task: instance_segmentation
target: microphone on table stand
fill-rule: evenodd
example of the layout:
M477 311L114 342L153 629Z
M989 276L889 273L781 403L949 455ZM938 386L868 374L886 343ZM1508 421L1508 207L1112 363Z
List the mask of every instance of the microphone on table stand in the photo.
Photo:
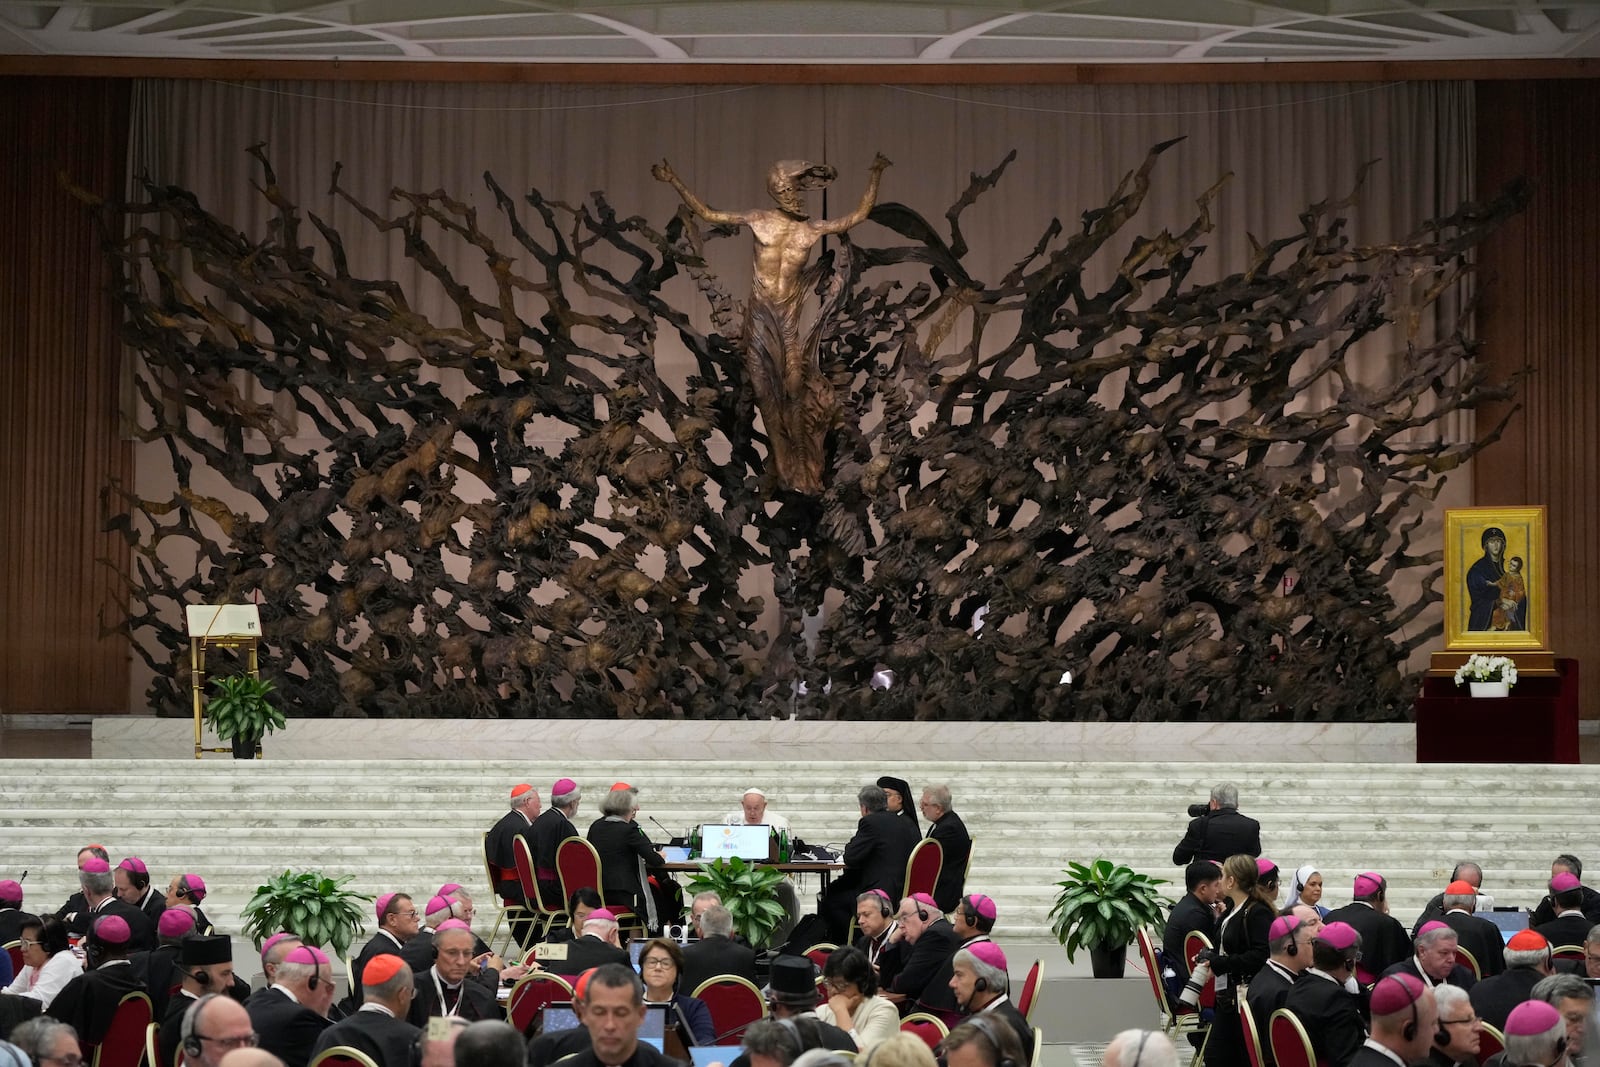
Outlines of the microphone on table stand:
M673 846L680 847L686 843L687 839L686 835L683 836L673 835L671 831L652 816L646 816L649 820L666 834L668 835L668 844Z

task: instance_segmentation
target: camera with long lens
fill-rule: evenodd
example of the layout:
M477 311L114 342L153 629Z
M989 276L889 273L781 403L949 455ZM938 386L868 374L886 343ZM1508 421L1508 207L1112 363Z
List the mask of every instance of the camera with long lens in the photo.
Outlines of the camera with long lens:
M1190 818L1199 818L1208 815L1211 811L1208 803L1201 803L1188 806L1187 813Z

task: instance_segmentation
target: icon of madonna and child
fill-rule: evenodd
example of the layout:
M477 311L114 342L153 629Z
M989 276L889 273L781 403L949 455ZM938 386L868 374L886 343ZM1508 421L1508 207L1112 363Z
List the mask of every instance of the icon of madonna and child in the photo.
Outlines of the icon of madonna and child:
M1490 526L1484 529L1480 538L1483 554L1466 572L1465 581L1469 602L1467 631L1523 631L1528 629L1528 595L1525 562L1521 556L1506 557L1507 539L1502 527Z

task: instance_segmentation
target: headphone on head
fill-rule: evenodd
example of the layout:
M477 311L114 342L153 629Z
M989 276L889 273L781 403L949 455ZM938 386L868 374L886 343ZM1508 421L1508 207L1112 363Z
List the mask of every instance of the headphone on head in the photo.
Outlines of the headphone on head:
M1402 1028L1401 1035L1407 1042L1415 1040L1419 1029L1420 1021L1415 999L1410 999L1409 1003L1411 1015L1410 1019ZM1433 1039L1434 1043L1441 1046L1449 1044L1449 1034L1441 1022L1437 1027ZM1395 975L1389 975L1379 980L1390 980L1400 984L1405 991L1409 999L1412 991Z
M195 971L192 971L179 967L180 973L194 981L204 989L209 988L212 981L212 976L208 971L203 968Z
M997 1067L1020 1067L1015 1061L1003 1053L1000 1036L994 1028L995 1024L992 1019L981 1013L974 1013L961 1021L970 1023L977 1029L991 1049ZM1128 1067L1137 1067L1137 1055L1133 1064ZM1142 1052L1143 1040L1141 1040L1140 1051Z
M196 1032L199 1017L203 1012L205 1005L221 994L209 993L201 997L185 1011L180 1026L181 1046L187 1057L196 1058L203 1054L203 1044L201 1038Z
M913 898L913 902L916 906L916 914L919 920L925 922L929 920L929 914L925 906L922 902L918 901Z
M868 893L876 903L883 918L890 918L895 914L896 909L891 901L886 895L876 892Z

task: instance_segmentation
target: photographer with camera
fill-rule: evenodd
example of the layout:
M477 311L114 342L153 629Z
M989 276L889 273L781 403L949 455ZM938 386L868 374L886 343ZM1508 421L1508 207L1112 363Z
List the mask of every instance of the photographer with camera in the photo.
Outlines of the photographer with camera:
M1173 862L1182 866L1200 858L1221 864L1231 855L1243 854L1255 858L1262 852L1259 822L1238 812L1238 789L1233 783L1221 783L1212 789L1209 803L1205 805L1192 805L1187 809L1192 820L1183 839L1174 850Z

